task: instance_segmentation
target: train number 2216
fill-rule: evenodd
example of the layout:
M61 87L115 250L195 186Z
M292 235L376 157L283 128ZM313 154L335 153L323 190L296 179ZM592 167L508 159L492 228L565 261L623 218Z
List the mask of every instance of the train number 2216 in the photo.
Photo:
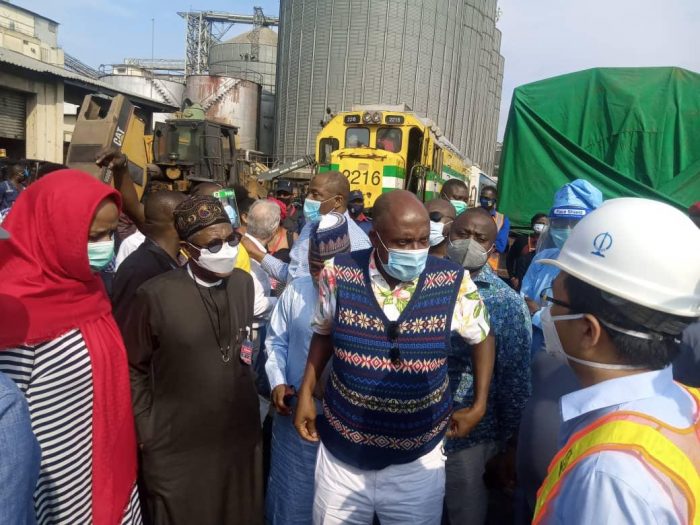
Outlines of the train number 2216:
M358 170L349 171L351 170L344 170L343 174L348 180L352 184L366 184L379 185L381 182L381 176L379 171L375 171L370 174L370 172L366 170L362 172Z

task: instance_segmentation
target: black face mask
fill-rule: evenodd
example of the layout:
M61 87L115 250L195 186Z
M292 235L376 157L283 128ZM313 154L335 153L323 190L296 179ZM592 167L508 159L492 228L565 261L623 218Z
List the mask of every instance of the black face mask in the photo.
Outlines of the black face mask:
M362 213L363 211L363 204L348 204L348 210L351 216L355 217Z

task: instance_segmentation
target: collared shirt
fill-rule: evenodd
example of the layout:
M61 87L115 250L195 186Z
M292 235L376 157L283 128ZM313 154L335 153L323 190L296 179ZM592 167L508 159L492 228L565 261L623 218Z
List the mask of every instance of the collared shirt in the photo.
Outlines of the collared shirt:
M290 253L291 261L289 264L283 262L268 254L263 259L261 263L262 268L271 276L281 282L288 282L300 276L309 275L308 257L310 233L313 223L306 223L297 240L295 241ZM348 224L348 229L351 245L351 251L356 251L371 248L371 244L366 234L352 219L347 211L344 214Z
M370 220L362 211L357 217L353 219L358 226L368 235L371 230L373 226L371 218Z
M285 289L273 311L268 325L265 344L267 356L265 370L269 380L271 389L281 384L293 385L297 389L301 386L309 350L312 333L311 322L318 299L318 291L313 282L311 276L303 276L292 281Z
M13 380L0 372L0 458L0 488L0 523L29 525L37 522L33 497L40 470L41 449L33 433L27 401Z
M123 261L131 254L137 250L146 239L145 235L138 230L135 231L135 232L124 239L119 246L114 262L115 270L118 270Z
M257 328L268 320L277 301L277 298L271 296L271 287L269 277L257 261L250 259L250 274L253 279L254 289L254 322L253 327ZM258 239L247 233L244 236L252 241L260 251L267 252L266 248Z
M517 431L522 411L531 392L530 369L531 324L529 312L523 299L497 276L489 266L485 265L473 278L488 311L491 331L495 338L496 348L495 367L489 395L486 414L476 428L465 438L447 440L445 448L448 453L486 442L504 443ZM474 380L469 348L457 338L452 340L452 347L448 360L450 382L455 410L473 405Z
M477 344L485 339L489 332L488 314L476 287L468 272L465 272L459 290L451 322L451 330L455 331L470 344ZM374 249L370 255L369 274L372 288L375 298L389 321L395 321L408 304L416 289L419 278L406 282L401 282L393 290L376 267ZM317 310L312 323L314 332L324 335L330 334L334 320L336 305L336 281L334 261L329 259L325 264L319 279L319 300Z
M615 524L687 523L685 515L679 515L674 503L647 466L633 455L616 451L604 451L592 454L579 462L562 481L559 493L552 501L552 518L547 522L574 525L606 523ZM560 444L564 445L570 437L604 415L621 410L637 411L652 416L671 426L685 428L693 423L695 404L689 394L674 382L671 367L662 370L637 374L609 380L564 396L561 400L562 427L560 433Z

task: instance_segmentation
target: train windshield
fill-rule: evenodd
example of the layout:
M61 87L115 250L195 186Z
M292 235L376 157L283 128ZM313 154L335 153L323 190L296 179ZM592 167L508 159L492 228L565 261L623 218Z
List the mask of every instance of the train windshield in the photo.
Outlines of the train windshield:
M345 147L347 148L368 147L370 140L370 133L368 128L360 127L355 127L353 128L348 128L346 132L345 143Z
M400 129L394 128L380 128L377 132L376 148L396 153L401 151L402 143L402 133Z
M331 158L331 153L339 148L339 141L334 138L324 138L320 140L319 157L319 164L324 165L330 164Z

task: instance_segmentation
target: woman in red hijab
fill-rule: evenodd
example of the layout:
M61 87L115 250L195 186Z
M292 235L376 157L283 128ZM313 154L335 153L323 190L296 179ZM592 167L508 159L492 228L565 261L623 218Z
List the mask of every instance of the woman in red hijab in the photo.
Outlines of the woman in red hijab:
M141 524L140 506L136 490L136 445L131 403L127 360L120 333L112 317L110 304L97 271L113 257L113 234L117 227L121 201L118 193L93 177L75 170L59 170L31 185L16 202L2 225L12 236L0 246L0 369L14 379L28 400L33 429L42 451L41 472L34 496L38 524L91 523L98 525Z

